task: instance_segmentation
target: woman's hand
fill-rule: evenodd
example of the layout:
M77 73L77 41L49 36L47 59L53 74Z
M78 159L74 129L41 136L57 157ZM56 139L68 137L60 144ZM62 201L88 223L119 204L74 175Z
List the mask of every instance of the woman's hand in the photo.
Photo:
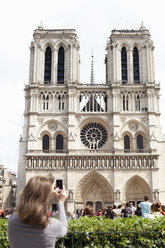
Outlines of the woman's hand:
M69 193L68 190L67 191L63 185L63 189L59 191L59 188L56 188L54 192L55 194L57 203L64 203L67 198Z
M57 204L58 203L64 203L67 198L69 193L68 190L65 189L65 187L64 185L62 190L59 190L59 188L56 188L56 182L55 180L52 186L52 190L56 197Z

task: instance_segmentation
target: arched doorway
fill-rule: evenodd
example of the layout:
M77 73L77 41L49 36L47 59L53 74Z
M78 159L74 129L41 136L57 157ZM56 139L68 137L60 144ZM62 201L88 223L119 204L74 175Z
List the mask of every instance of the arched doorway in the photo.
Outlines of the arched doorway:
M89 205L93 205L94 210L96 211L96 209L100 208L102 209L109 205L113 203L113 193L112 188L110 184L105 177L98 173L94 171L89 173L84 177L81 179L76 188L75 195L75 210L77 209L84 208L90 201Z
M136 175L137 176L133 176L131 179L130 178L126 184L124 191L124 202L133 202L136 208L138 203L144 200L144 196L148 196L151 200L151 191L148 184L145 181L145 180L140 177Z

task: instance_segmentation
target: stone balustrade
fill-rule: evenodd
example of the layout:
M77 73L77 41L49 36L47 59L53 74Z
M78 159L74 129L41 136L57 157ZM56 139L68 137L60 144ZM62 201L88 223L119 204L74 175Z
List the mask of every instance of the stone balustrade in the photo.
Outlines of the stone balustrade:
M106 170L112 169L119 170L146 169L151 169L158 168L157 164L158 156L159 155L138 155L136 156L132 155L126 156L122 155L116 156L113 155L109 156L78 156L64 155L52 156L48 154L47 155L37 156L33 155L33 156L26 155L26 169L29 170L35 169L36 170L67 170L65 169L73 170L77 169L82 170L94 169L101 170L105 169Z

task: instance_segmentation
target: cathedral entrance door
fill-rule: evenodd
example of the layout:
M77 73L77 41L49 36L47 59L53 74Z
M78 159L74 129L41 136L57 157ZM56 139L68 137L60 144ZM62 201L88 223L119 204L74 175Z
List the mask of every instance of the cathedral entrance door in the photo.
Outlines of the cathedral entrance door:
M93 204L92 205L94 209L95 210L101 208L101 209L106 207L107 205L111 205L113 202L113 193L112 188L110 184L105 177L104 177L100 174L94 171L89 173L84 177L81 180L78 184L76 188L75 197L75 209L77 205L78 207L78 202L83 202L84 206L85 207L87 203L91 203L89 205Z
M125 188L125 202L134 202L135 207L137 207L138 203L144 200L144 195L149 196L150 200L151 198L151 193L150 189L148 185L145 181L145 180L138 176L134 176L129 180L128 181Z

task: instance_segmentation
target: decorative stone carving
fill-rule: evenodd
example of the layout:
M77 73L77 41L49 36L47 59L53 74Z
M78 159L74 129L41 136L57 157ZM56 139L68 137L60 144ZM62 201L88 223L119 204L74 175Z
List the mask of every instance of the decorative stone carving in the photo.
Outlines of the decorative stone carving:
M158 202L159 200L159 190L157 189L153 189L153 202Z
M57 130L58 126L59 125L55 122L51 122L48 124L48 128L53 131Z
M66 170L66 168L72 170L76 170L77 168L81 170L91 169L91 170L95 169L99 170L106 169L104 170L114 169L125 170L129 169L129 170L133 169L141 170L141 166L144 169L150 170L152 168L157 168L157 164L158 156L152 156L154 155L146 156L139 156L135 157L130 155L131 156L127 156L127 160L124 155L123 157L122 155L117 157L115 156L104 156L96 159L94 155L94 157L88 156L84 157L78 156L74 157L74 156L70 157L66 156L60 157L45 157L41 158L37 156L33 157L27 157L26 164L26 169L47 169L51 170L58 169ZM141 165L140 167L139 165L139 160Z
M68 123L68 118L62 118L63 123L66 124Z
M76 116L79 121L83 118L82 117L81 115L78 115Z
M110 117L106 117L107 122L110 123L111 123L113 119L111 115Z
M154 132L152 132L150 136L150 140L156 140L156 138L154 134Z
M141 117L140 120L142 123L146 123L147 121L147 117Z
M116 189L115 191L114 189L114 200L119 201L120 201L120 193L121 195L120 189Z
M44 118L39 118L36 120L40 123L38 124L42 124L44 120Z
M120 140L120 138L118 134L118 132L116 132L114 138L114 140Z
M69 190L68 202L69 201L73 201L73 190Z
M31 132L29 136L28 141L36 141L36 140L32 132Z
M126 121L126 117L121 117L121 121L123 125Z
M133 122L129 124L129 129L134 132L136 132L138 128L138 124L134 122Z

